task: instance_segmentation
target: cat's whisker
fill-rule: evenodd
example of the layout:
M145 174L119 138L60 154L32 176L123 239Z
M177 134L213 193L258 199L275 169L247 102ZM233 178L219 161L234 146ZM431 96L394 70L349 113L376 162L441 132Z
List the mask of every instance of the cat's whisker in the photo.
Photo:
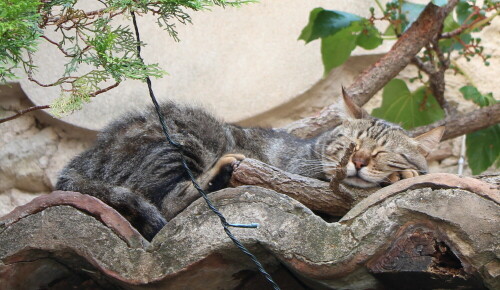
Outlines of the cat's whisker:
M408 171L412 170L417 172L421 174L425 173L427 172L423 170L409 169L403 169L399 170L390 170L393 172L401 172Z
M339 170L343 170L343 168L341 167L336 166L334 167L330 167L327 169L338 171Z
M320 161L314 161L310 160L312 161L301 161L301 163L308 165L320 165L324 163Z
M310 171L313 172L311 171L321 172L323 169L323 167L303 167L300 169L304 169L300 171L302 172L306 172Z

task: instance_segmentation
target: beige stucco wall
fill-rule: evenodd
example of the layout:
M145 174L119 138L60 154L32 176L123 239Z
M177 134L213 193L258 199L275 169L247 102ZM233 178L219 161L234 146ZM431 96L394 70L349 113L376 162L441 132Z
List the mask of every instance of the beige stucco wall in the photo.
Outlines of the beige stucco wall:
M278 1L264 0L259 3L247 4L240 8L224 8L216 7L209 11L191 12L193 25L176 25L181 42L175 42L167 33L157 26L153 18L146 16L139 19L142 40L148 44L142 52L147 63L157 63L170 74L162 79L153 80L155 91L159 99L167 99L204 105L228 121L239 121L284 104L308 88L322 77L323 71L318 40L307 45L302 41L298 41L299 34L308 21L309 13L313 8L320 7L345 11L368 16L371 0L308 1L300 0ZM63 118L63 120L91 129L99 129L112 118L129 109L151 103L145 84L139 81L126 81L117 88L94 99L81 110ZM41 67L36 77L44 82L52 82L63 74L65 60L56 48L46 43L41 43L40 49L35 58L35 63ZM23 89L35 104L49 104L60 94L58 88L42 88L24 78L21 83ZM122 23L131 25L130 19L122 19ZM367 53L359 50L357 54Z

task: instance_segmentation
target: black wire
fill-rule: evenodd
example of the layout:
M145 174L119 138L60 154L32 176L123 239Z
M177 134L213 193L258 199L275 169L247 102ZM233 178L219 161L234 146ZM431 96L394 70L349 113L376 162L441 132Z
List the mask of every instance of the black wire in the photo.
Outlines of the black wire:
M152 87L151 79L147 76L145 79L149 90L149 94L155 107L157 113L162 127L163 132L166 138L171 145L178 149L181 157L182 164L193 184L193 185L204 199L210 209L218 216L227 235L237 247L251 259L257 267L259 271L272 286L276 290L280 289L278 285L277 285L258 260L231 232L228 227L230 226L239 227L256 227L252 225L237 225L229 224L224 216L217 209L208 198L207 194L199 185L196 181L194 176L188 166L184 155L182 145L171 139L164 117L160 110L160 107L156 99ZM144 61L141 55L140 36L136 19L135 14L131 9L131 14L135 31L137 43L137 56L144 65Z

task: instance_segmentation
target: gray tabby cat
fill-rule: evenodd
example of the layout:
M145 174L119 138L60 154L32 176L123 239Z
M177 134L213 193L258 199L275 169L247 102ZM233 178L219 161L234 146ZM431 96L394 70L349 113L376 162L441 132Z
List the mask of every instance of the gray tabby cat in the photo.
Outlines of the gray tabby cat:
M231 176L234 162L248 157L256 159L289 172L328 181L334 171L338 169L337 162L345 153L347 145L354 142L356 146L347 168L347 177L343 182L358 187L371 187L427 173L426 155L438 144L444 129L440 127L415 138L410 138L405 131L398 126L381 120L369 119L359 119L364 112L344 95L347 111L350 116L343 124L314 138L304 140L278 129L244 128L222 122L200 109L182 106L169 102L162 105L161 110L167 120L167 124L173 139L182 144L187 161L199 184L210 193L226 186ZM118 211L149 240L171 219L199 197L181 164L179 152L167 142L163 134L155 111L151 108L144 112L129 114L113 122L101 132L94 146L73 159L62 171L56 186L58 190L75 191L95 196Z

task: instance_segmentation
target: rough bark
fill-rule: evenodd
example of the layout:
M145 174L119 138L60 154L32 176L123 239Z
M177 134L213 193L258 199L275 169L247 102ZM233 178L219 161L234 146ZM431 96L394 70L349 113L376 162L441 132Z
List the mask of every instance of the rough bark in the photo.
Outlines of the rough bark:
M355 199L354 194L340 184L338 191L334 193L330 187L330 183L298 175L289 173L256 160L247 158L240 163L233 173L230 183L231 186L235 187L243 185L254 185L273 190L287 195L299 201L311 209L320 212L335 216L343 216L352 206Z
M386 198L388 194L396 194L403 191L427 187L435 188L463 189L475 192L487 198L492 198L495 202L500 203L500 197L497 186L492 186L473 178L444 173L437 173L399 181L395 184L384 188L361 189L340 184L334 186L330 183L286 172L277 168L253 159L247 158L242 161L234 171L230 182L230 186L252 185L270 189L289 196L300 202L312 210L334 216L343 216L349 211L348 215L356 212L350 208L359 203L366 204L377 203L369 195L376 191L379 197Z
M354 83L347 88L347 91L354 100L356 104L361 105L365 104L370 98L401 71L405 67L410 63L414 57L424 46L428 44L440 34L444 19L457 4L459 0L450 0L448 4L442 7L429 3L419 17L403 35L398 40L388 53L384 55L381 59L367 69L355 79ZM302 119L293 123L286 127L289 132L301 137L308 137L317 135L326 129L324 125L329 125L336 116L329 111L335 110L333 105L323 109L323 111L317 116ZM325 80L319 82L308 90L315 91L320 94L331 95L337 95L340 93L327 85L329 83L328 79L335 78L335 75L331 74ZM321 90L315 86L323 86Z
M498 289L500 285L500 210L498 186L475 180L472 187L470 179L454 177L461 182L449 187L451 175L434 177L419 185L410 179L399 182L371 195L356 206L338 222L327 223L294 199L267 189L251 186L225 189L210 196L230 222L242 223L255 222L260 224L259 229L234 229L235 235L254 252L272 274L287 272L287 279L277 279L279 284L300 280L292 286L303 290L305 285L313 289L338 288L360 289L375 288L415 289L421 286L450 289ZM247 289L255 289L255 267L232 243L224 234L217 218L200 198L171 221L149 244L139 235L127 229L127 222L112 209L98 200L75 193L56 192L36 199L0 219L0 284L9 289L43 288L47 285L79 286L92 285L108 289L114 286L126 289L231 289L243 284ZM283 271L285 265L291 272Z
M467 114L460 114L449 116L442 120L426 126L421 126L410 131L413 136L417 136L437 127L444 125L446 128L442 140L447 140L491 126L500 123L500 103L479 109Z

